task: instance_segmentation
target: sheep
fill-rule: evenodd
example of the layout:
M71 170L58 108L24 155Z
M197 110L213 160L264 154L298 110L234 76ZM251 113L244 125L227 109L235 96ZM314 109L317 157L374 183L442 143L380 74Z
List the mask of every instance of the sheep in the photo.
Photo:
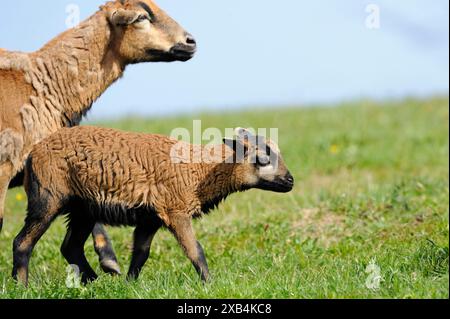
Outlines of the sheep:
M0 232L3 224L4 206L7 189L23 185L23 166L33 146L59 129L78 125L93 103L107 88L123 75L127 65L142 62L161 62L186 61L192 58L196 50L195 39L150 0L118 0L108 2L96 13L78 26L63 33L48 43L41 49L30 54L0 50ZM105 271L115 273L120 271L106 234L100 224L94 230L94 242L107 245L95 245Z
M255 189L285 193L293 189L294 179L285 164L278 147L273 141L252 135L248 130L240 129L236 139L224 139L224 143L216 146L196 146L160 135L140 134L87 126L63 129L34 147L27 162L25 173L25 187L28 197L28 212L25 225L14 241L14 258L13 277L24 284L28 285L28 265L33 248L58 215L65 215L68 220L68 231L60 251L68 263L77 266L81 274L81 280L85 284L95 280L97 276L86 260L83 249L84 244L95 223L98 222L112 226L135 226L132 259L127 278L131 280L137 279L148 257L152 240L161 227L169 229L176 238L203 281L208 281L209 271L202 246L197 242L192 226L192 219L208 214L232 193ZM193 155L210 153L212 159L191 160Z

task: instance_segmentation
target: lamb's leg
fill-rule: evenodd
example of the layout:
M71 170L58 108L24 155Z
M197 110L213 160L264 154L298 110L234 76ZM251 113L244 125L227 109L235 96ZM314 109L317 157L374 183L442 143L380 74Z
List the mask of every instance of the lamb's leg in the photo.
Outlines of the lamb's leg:
M47 231L58 212L58 209L51 209L47 212L45 208L48 207L42 203L43 204L29 205L28 212L24 227L14 241L13 246L13 268L12 275L15 280L18 280L26 286L28 285L28 267L30 258L33 250L36 244L45 232Z
M137 226L134 232L134 238L133 253L129 271L127 277L128 280L134 280L138 278L142 269L149 257L151 245L154 237L162 225L161 221L155 221L148 224L141 224Z
M5 203L7 191L8 190L11 179L12 168L10 164L6 163L0 163L0 232L1 232L3 225L4 211L5 207Z
M61 251L64 257L70 265L76 265L81 275L81 280L84 285L97 279L97 276L94 270L92 269L87 260L84 253L84 245L94 227L95 222L85 221L78 219L72 219L69 223L68 230L61 248Z
M121 273L120 267L113 249L112 244L102 224L96 224L92 232L94 243L95 250L99 257L101 267L105 273L116 275L120 275Z
M202 246L200 244L196 239L192 225L191 217L185 215L179 214L181 215L172 215L170 229L182 247L186 255L191 261L197 272L201 277L204 282L208 281L209 277L209 272L207 263Z

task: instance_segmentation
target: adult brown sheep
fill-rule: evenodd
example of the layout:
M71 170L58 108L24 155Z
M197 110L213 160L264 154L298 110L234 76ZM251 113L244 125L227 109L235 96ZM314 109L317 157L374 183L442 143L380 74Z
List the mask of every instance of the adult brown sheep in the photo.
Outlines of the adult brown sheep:
M78 26L63 33L48 43L41 49L32 53L11 52L0 49L0 231L3 223L5 197L8 187L21 185L24 163L33 146L59 129L78 125L95 100L114 82L122 76L127 65L142 62L159 62L186 61L192 58L196 50L196 43L192 36L181 27L150 0L120 0L107 2L99 11ZM99 224L93 232L96 250L99 254L102 267L105 271L115 273L120 272L112 249L103 228Z

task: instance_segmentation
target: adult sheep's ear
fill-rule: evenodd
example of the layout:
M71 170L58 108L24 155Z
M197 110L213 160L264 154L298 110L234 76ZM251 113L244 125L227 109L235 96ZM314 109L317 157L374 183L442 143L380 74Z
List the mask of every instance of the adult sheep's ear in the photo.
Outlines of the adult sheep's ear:
M109 20L113 25L120 26L124 26L129 25L135 22L139 17L139 13L134 11L122 9L120 8L111 12L110 17L109 15Z

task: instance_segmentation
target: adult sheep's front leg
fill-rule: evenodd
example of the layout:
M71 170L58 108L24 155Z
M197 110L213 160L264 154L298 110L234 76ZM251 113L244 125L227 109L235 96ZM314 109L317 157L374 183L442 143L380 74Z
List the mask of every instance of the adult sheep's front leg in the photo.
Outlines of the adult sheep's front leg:
M183 214L177 215L172 215L170 220L171 224L169 228L176 238L183 249L186 255L191 261L197 272L205 283L209 278L209 271L203 248L200 244L196 239L194 231L192 225L192 219L190 216Z
M0 161L0 232L1 232L3 224L4 212L5 203L7 191L11 180L12 166L8 163L1 163Z
M96 224L92 232L94 243L94 247L96 252L99 257L100 264L102 269L105 273L116 275L120 275L121 273L120 267L113 249L112 244L102 224Z

